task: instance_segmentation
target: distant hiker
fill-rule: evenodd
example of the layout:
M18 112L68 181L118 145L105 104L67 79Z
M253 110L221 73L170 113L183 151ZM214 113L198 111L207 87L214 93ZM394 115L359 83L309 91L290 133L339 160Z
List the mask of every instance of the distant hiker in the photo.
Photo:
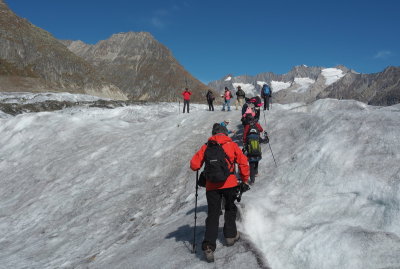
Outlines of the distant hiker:
M183 92L182 93L184 100L183 113L185 113L185 107L187 107L187 113L189 113L189 108L190 98L190 94L191 96L192 92L190 92L188 88L185 88L185 91Z
M201 147L199 151L195 153L191 160L190 165L191 169L195 171L199 170L205 162L205 167L204 171L206 180L206 195L208 206L208 213L204 238L202 246L206 260L209 262L214 262L214 252L216 248L216 241L218 237L219 219L221 208L221 199L225 198L225 210L224 219L225 221L223 231L227 246L232 246L240 237L236 227L236 222L237 208L234 202L236 201L238 187L241 187L242 192L248 190L249 167L247 157L243 154L238 145L227 136L227 129L218 123L214 123L212 131L212 135L206 144ZM235 174L235 162L238 166L242 182L239 186L238 180Z
M225 90L223 95L221 96L225 99L224 100L222 111L225 111L225 106L227 106L227 110L230 111L230 103L232 96L233 98L231 91L226 87L225 86Z
M215 100L214 94L213 93L211 89L209 89L206 95L207 100L209 107L209 111L214 111L213 101Z
M220 125L226 128L228 132L228 135L236 132L237 131L232 131L228 129L228 126L231 121L230 119L225 119L224 121L220 123Z
M258 174L258 166L259 162L262 158L262 155L260 143L268 143L269 139L266 133L264 133L264 139L262 139L260 135L263 131L263 129L256 119L249 114L247 114L246 119L248 123L244 126L243 137L243 151L248 158L250 169L250 179L249 183L252 185L255 181L255 178Z
M264 84L261 90L261 96L264 100L264 110L269 110L269 105L270 99L272 96L272 90L269 86L268 84Z
M237 91L236 93L237 99L235 103L236 110L238 110L238 106L243 107L243 106L245 102L245 93L241 88L241 86L239 86L237 87Z

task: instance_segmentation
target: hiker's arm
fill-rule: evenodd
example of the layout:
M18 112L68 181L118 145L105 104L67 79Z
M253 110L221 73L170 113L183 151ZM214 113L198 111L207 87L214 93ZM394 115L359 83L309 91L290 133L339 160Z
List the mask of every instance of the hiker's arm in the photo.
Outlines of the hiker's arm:
M192 158L190 164L190 168L194 171L195 171L199 170L202 166L204 162L204 153L207 146L205 145L203 145L199 151L195 153L195 154Z
M245 145L247 136L247 133L249 129L249 125L245 125L243 132L243 145Z
M262 127L258 122L257 125L258 130L260 133L263 132L263 128Z

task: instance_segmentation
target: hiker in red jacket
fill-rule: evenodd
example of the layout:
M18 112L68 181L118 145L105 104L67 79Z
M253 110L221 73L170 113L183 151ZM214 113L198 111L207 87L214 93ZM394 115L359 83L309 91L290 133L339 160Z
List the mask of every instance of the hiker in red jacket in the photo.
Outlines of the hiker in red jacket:
M190 92L188 88L185 88L185 91L183 92L182 93L184 100L183 113L185 113L185 107L187 107L187 113L189 113L189 109L190 95L193 93L191 92Z
M249 189L247 182L249 178L249 167L247 158L242 152L238 145L227 135L228 132L226 128L218 123L214 123L212 135L208 140L209 146L205 144L200 149L192 158L190 164L191 169L195 171L199 170L205 161L207 165L207 160L205 157L206 149L209 147L215 147L214 141L218 143L222 148L226 155L228 160L226 164L230 172L225 181L216 183L212 182L208 179L206 174L206 194L208 206L208 215L206 221L206 228L203 242L202 243L202 249L208 262L214 262L214 253L216 246L216 241L218 236L219 218L221 210L221 199L225 198L225 212L224 219L225 221L223 231L228 247L232 245L239 239L239 234L236 227L236 221L237 208L235 202L239 185L238 180L235 174L235 162L238 166L240 175L242 182L240 186L243 192Z
M246 145L247 141L247 136L251 127L252 126L256 127L256 128L260 134L261 133L263 132L263 128L262 127L255 118L251 115L246 115L247 124L245 126L244 124L243 137L243 145Z

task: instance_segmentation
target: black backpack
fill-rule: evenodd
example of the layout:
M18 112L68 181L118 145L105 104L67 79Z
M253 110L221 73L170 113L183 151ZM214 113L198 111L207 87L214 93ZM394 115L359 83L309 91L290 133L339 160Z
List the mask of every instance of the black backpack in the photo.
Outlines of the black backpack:
M260 134L255 124L253 124L255 123L251 124L247 135L247 156L250 157L261 157L260 135Z
M230 162L228 157L220 144L215 141L211 140L207 142L207 148L205 151L204 156L205 166L204 171L206 179L211 182L216 183L220 183L225 182L229 175L234 174L234 172L230 172L228 164L232 165Z

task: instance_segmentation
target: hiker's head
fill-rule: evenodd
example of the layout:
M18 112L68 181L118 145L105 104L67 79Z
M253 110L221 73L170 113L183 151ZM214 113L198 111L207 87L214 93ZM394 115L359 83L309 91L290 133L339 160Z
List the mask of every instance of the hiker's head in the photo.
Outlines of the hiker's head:
M185 88L185 91L188 91L188 88Z
M215 135L219 133L224 133L222 134L228 135L228 131L226 127L223 126L218 123L214 123L212 131L212 135Z
M225 91L228 91L228 89L229 88L225 87Z
M241 86L238 86L237 89L241 89Z
M231 121L230 119L225 119L224 122L227 126Z

